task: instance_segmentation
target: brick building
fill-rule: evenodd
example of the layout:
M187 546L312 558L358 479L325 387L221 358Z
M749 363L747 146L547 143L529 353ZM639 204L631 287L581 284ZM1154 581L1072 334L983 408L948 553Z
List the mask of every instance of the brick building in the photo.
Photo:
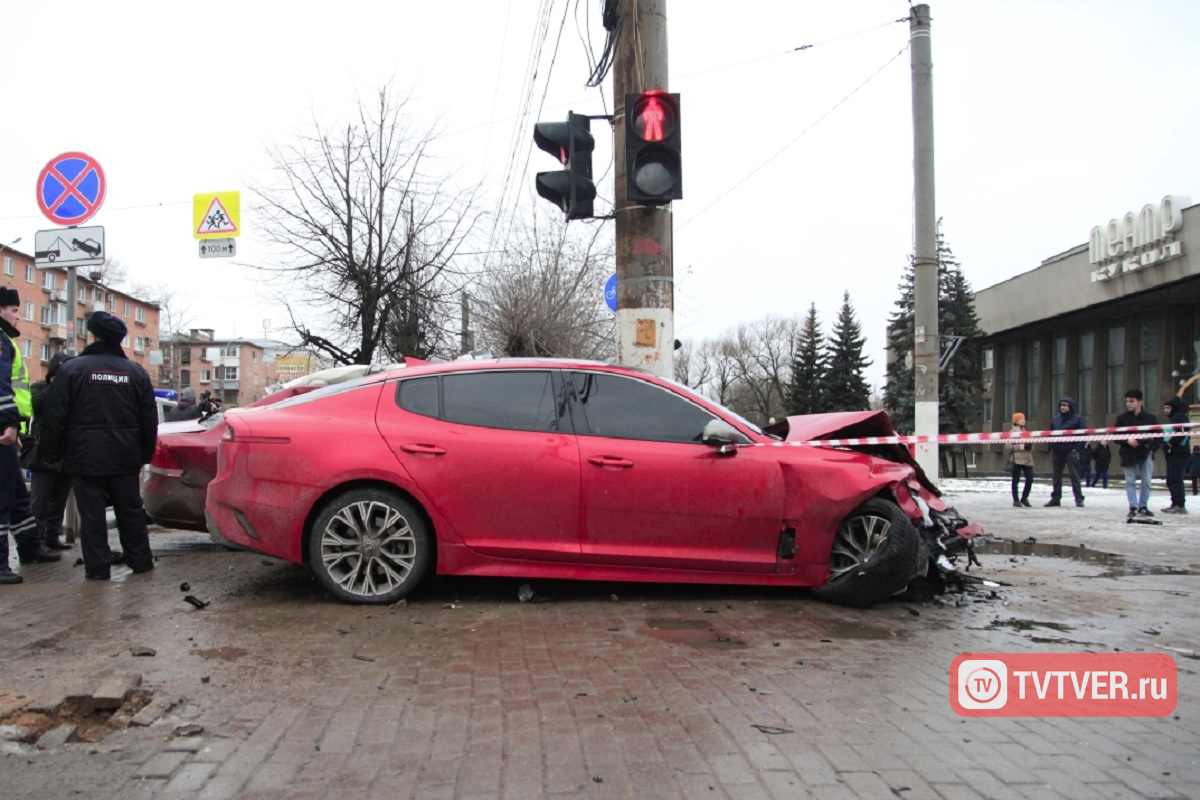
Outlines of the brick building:
M186 334L177 334L162 342L163 362L157 373L157 386L182 390L191 386L199 396L207 390L226 407L247 405L265 396L267 387L275 382L274 359L261 344L245 339L217 339L212 329L192 329Z
M37 269L34 257L8 246L0 246L0 285L17 290L21 300L22 312L17 345L28 368L31 382L43 379L49 360L54 354L68 350L72 323L75 337L74 350L78 353L87 345L86 319L93 310L105 310L122 319L128 327L128 334L122 345L128 357L145 368L153 376L156 371L150 367L150 352L157 344L159 336L159 307L101 283L99 273L77 274L76 304L73 315L68 308L68 269L55 267Z

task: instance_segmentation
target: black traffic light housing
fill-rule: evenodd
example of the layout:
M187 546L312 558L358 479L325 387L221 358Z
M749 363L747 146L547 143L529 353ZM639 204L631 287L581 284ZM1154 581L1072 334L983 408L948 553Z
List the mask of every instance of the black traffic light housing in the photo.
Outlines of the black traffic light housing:
M626 198L629 203L650 206L663 205L682 198L681 169L680 96L653 89L639 94L626 94L625 99L625 164Z
M535 124L534 141L540 149L555 156L567 167L563 170L537 173L535 184L539 195L557 204L565 213L567 220L593 218L596 190L592 178L592 155L594 140L590 132L590 118L570 111L566 122L540 123Z

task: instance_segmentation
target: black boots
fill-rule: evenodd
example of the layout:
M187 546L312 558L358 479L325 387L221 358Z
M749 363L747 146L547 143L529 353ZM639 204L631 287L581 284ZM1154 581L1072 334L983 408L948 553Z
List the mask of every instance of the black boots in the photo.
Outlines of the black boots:
M23 582L23 577L19 574L13 572L9 569L0 570L0 585L5 585L18 584Z
M56 562L61 560L61 554L55 552L42 545L37 550L21 552L18 548L18 559L21 564L26 564L47 563Z
M55 534L46 537L45 547L50 550L59 551L63 551L72 549L73 545L64 541L61 537L61 535Z

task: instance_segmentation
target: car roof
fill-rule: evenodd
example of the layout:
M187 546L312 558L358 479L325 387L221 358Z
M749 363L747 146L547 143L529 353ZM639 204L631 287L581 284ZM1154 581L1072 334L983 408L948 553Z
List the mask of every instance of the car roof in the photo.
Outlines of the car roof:
M462 360L424 363L384 372L386 377L409 376L504 369L596 369L622 374L650 376L648 372L642 370L594 360L558 358L500 357L502 358Z

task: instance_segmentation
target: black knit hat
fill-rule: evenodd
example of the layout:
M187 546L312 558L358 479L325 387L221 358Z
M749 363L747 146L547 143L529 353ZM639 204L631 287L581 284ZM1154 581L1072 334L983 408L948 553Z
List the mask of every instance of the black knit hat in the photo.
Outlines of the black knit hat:
M87 324L87 330L100 340L110 343L119 344L126 336L127 328L124 322L110 313L102 311L96 311L89 318Z
M0 307L20 306L20 299L17 290L7 287L0 287Z

